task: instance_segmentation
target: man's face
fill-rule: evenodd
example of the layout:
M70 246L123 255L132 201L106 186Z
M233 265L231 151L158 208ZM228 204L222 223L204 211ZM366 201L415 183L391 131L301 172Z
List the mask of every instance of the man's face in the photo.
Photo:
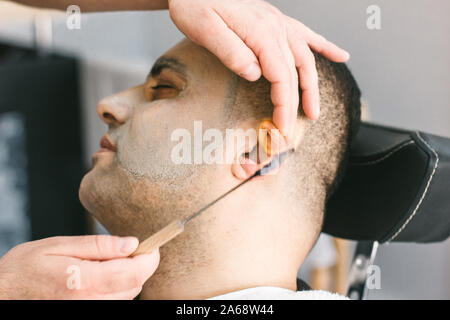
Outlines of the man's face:
M156 62L148 78L144 84L104 99L98 105L98 115L109 127L108 133L101 141L102 148L93 157L94 167L83 179L80 189L80 198L84 206L113 234L131 234L143 238L147 236L182 214L188 214L205 203L205 199L213 200L213 196L233 183L233 179L225 166L207 166L200 164L175 164L171 157L172 149L178 142L170 140L172 133L177 129L186 129L193 134L194 121L202 121L203 130L210 128L223 129L223 121L231 73L210 53L189 41L184 40L170 50Z

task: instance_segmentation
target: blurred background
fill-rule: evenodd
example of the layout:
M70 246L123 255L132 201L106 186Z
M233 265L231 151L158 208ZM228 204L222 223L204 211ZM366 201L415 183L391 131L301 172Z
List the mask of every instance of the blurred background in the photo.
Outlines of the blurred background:
M96 104L101 98L142 82L156 59L182 37L165 11L82 14L80 29L68 29L66 12L31 9L0 0L0 256L20 242L56 235L84 234L103 231L84 212L78 200L77 191L82 175L91 165L90 157L98 148L98 142L107 129L96 116ZM446 0L371 1L361 0L334 1L330 0L268 1L351 53L349 65L363 93L364 117L368 121L409 129L416 129L450 138L450 18L450 2ZM381 269L381 289L369 291L368 299L450 299L450 241L437 244L390 244L381 246L375 262ZM352 254L353 243L323 235L300 272L301 277L314 287L343 292ZM375 4L380 10L380 29L367 28L367 8Z

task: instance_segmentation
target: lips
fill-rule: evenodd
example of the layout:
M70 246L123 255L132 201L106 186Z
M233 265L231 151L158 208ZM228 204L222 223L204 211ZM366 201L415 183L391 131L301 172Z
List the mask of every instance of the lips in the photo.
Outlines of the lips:
M116 145L111 141L108 135L104 135L101 139L100 144L101 148L104 149L111 150L109 151L116 152L117 150Z

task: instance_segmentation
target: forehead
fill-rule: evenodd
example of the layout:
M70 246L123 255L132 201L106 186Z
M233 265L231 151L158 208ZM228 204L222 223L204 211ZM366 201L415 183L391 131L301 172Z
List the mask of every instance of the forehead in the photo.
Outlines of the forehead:
M157 60L151 74L161 72L161 66L170 68L187 76L187 77L196 79L201 78L204 80L213 81L214 78L222 80L231 76L230 72L215 56L205 49L189 40L185 39L170 49L161 57Z

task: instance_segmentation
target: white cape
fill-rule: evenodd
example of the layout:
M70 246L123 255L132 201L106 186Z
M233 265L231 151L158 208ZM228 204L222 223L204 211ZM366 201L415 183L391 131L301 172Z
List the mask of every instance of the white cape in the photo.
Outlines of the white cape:
M257 287L240 290L209 298L209 300L350 300L347 297L326 291L317 290L295 291L283 288L264 286Z

